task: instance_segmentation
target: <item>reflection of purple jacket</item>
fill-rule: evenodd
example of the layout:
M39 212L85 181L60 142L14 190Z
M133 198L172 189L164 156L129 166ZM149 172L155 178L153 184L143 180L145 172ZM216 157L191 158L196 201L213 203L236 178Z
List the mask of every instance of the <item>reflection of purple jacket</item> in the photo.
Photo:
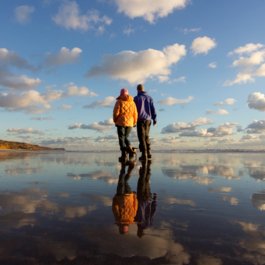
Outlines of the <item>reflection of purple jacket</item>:
M134 101L136 105L138 113L138 121L140 121L151 120L156 121L156 113L152 97L148 95L145 91L138 91L138 92L137 96L134 97Z
M157 202L156 198L156 194L154 192L153 196L145 200L139 200L139 203L137 213L135 219L135 220L142 229L144 229L152 225L153 217L156 210Z

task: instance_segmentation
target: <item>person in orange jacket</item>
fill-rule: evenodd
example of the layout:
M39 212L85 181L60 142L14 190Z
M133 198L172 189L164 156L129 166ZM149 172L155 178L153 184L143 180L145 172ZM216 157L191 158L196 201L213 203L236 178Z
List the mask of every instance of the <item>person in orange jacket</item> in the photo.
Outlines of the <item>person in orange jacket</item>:
M128 182L132 171L135 165L134 161L129 160L125 163L122 163L117 188L117 192L113 198L112 207L112 211L114 215L115 221L119 229L120 234L124 234L128 233L129 229L129 225L134 223L138 207L138 202L136 192L131 190L130 186ZM127 173L126 172L126 166L128 166Z
M117 128L117 131L121 153L121 157L118 159L121 161L125 161L127 153L131 156L133 156L134 150L131 146L130 142L128 138L130 133L132 129L132 127L136 126L138 115L137 109L132 96L130 95L129 94L128 89L122 87L119 97L117 97L115 105L113 111L113 120Z

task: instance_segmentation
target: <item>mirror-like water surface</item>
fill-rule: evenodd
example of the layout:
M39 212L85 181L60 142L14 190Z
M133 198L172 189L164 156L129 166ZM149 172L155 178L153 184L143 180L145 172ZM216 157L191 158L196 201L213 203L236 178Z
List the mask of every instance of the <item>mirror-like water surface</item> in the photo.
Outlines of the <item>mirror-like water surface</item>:
M152 163L142 163L136 160L123 165L118 162L118 153L81 153L75 152L49 153L23 153L2 151L0 157L0 264L196 264L200 265L243 264L251 264L260 265L265 264L265 163L264 154L246 153L226 154L178 154L154 153Z

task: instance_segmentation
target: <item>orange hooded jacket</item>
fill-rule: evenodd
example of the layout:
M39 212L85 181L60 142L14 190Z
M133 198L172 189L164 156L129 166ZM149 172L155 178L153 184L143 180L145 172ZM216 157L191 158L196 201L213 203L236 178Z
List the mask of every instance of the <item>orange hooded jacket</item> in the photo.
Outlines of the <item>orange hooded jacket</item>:
M113 120L115 124L115 125L127 127L132 127L136 125L138 117L137 109L132 96L128 95L122 95L117 98L117 100L113 110Z
M112 209L115 219L116 223L119 224L130 224L134 223L134 219L136 215L138 207L138 203L137 196L135 192L133 192L133 193L114 196L113 200Z

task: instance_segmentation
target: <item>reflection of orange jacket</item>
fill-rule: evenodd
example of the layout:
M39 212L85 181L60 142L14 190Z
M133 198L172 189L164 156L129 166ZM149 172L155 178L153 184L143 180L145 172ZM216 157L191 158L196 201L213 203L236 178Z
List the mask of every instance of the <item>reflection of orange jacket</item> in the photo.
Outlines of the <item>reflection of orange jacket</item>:
M138 206L138 202L137 197L135 192L129 194L115 195L113 199L112 210L117 224L130 224L134 223L134 219L137 211Z
M138 117L137 109L132 96L128 95L124 95L118 97L115 105L113 111L113 120L115 124L115 125L122 126L131 127L135 126L137 121Z

